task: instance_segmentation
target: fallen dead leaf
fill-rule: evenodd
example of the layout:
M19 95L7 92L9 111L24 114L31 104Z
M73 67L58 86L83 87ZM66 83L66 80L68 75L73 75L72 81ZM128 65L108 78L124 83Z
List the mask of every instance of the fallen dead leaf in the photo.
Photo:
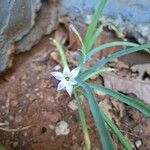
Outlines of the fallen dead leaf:
M145 81L133 79L128 77L129 78L125 77L121 77L117 75L114 73L105 73L101 75L104 79L104 83L105 87L115 90L120 91L124 93L129 93L127 94L131 93L135 94L139 99L148 104L150 104L150 91L149 93L150 89L150 83Z
M111 118L111 112L113 108L112 109L112 104L111 104L109 99L105 98L102 102L101 100L99 104L98 104L104 112L105 114Z
M113 67L118 69L122 69L123 68L128 69L130 67L128 65L121 61L118 60L118 59L115 61L110 62L109 61L108 66Z
M67 40L68 36L68 32L64 24L60 23L62 24L59 24L59 25L56 31L55 30L55 35L54 36L56 40L60 43L62 44L60 45L64 45Z
M111 98L111 102L114 108L115 107L117 111L118 111L117 114L119 114L119 117L117 118L117 121L119 122L126 115L125 107L124 107L124 104L118 101L117 101L112 98ZM118 113L118 112L120 112Z
M133 65L131 68L131 69L133 72L137 72L138 74L139 75L135 78L138 80L142 80L150 83L150 64L139 64L137 65Z

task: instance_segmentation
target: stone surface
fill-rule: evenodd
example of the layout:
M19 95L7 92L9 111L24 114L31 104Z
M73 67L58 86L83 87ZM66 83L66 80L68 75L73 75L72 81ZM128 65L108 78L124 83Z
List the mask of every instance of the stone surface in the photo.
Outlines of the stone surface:
M55 128L55 131L56 135L68 135L70 131L71 130L67 127L69 127L68 123L64 121L59 121L61 122L58 122Z
M140 44L141 42L141 44L150 42L150 15L149 11L150 5L150 1L148 0L114 0L108 0L103 14L107 20L111 20L115 21L118 26L119 26L121 30L129 34L137 39ZM94 11L98 4L99 0L95 0L89 1L91 0L86 1L82 0L78 0L74 1L75 0L70 0L68 4L68 0L61 0L60 2L62 7L59 10L61 13L68 14L72 20L77 20L81 22L85 22L89 23L91 19L90 14Z
M59 6L57 1L42 1L42 9L41 6L41 0L0 0L0 61L0 72L12 66L12 62L14 53L24 52L30 50L32 46L38 43L43 36L51 33L57 26L58 21L60 17L65 16L69 16L73 24L80 23L89 23L91 19L91 15L94 11L98 4L99 0L91 0L93 1L87 0L88 1L82 0L70 0L68 4L68 0L59 0ZM103 14L104 16L102 20L113 20L120 28L124 32L136 38L138 42L142 44L150 42L150 15L149 11L150 5L150 0L118 0L112 1L114 0L108 0ZM40 10L37 16L36 12Z
M57 26L58 19L57 18L57 8L53 6L49 6L45 3L43 4L38 16L37 15L37 20L35 25L26 36L24 36L21 40L17 42L16 46L17 48L17 52L22 52L30 50L32 46L38 43L44 34L45 35L50 34Z
M68 103L68 107L73 111L77 110L76 100L73 100Z
M0 47L0 72L4 70L6 68L10 66L11 66L12 56L14 52L15 48L16 47L11 48L15 41L16 41L20 40L24 35L28 33L31 28L33 27L35 20L36 12L40 9L41 5L41 4L40 0L25 0L27 1L19 0L1 0L0 3Z

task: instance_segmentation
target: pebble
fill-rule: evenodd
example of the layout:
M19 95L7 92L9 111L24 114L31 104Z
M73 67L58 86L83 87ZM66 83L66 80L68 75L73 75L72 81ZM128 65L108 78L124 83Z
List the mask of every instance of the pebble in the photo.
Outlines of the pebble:
M35 88L34 90L35 92L39 91L39 88Z
M73 100L69 102L68 105L69 108L74 111L77 110L76 100Z
M42 92L36 93L36 95L41 99L45 98L44 97Z
M61 122L58 122L55 128L55 131L56 135L68 135L70 131L71 130L67 127L69 126L67 122L63 121L59 121Z
M45 97L42 95L38 96L42 99Z
M51 56L52 59L58 63L60 62L60 58L58 52L54 52L56 51L52 52L50 56Z
M8 98L6 102L6 103L5 107L8 108L9 108L10 104L10 99Z
M51 117L50 118L51 122L55 123L59 121L61 118L61 114L58 112L56 112L50 115Z
M5 106L1 106L1 109L6 109L6 107Z
M141 140L137 140L135 143L136 147L139 148L142 144Z
M72 137L72 140L76 140L77 138L74 134Z
M28 85L27 82L23 81L24 82L21 82L22 87L23 86L27 86Z
M40 80L40 77L38 76L35 78L38 80Z
M54 130L56 128L52 125L48 125L51 130Z
M32 101L36 99L37 98L35 94L32 94L29 98L30 101Z
M16 116L15 119L15 123L20 123L22 120L23 119L22 116L18 115L20 116Z
M26 133L25 131L24 136L27 137L28 135L27 131Z
M53 112L42 111L42 115L45 119L49 120L53 123L57 123L60 119L61 121L61 114L59 112L55 112L51 113Z
M27 96L25 97L29 98L30 94L28 93L24 95Z
M33 69L37 72L42 72L43 69L44 71L44 67L42 66L37 66Z
M9 124L9 122L7 121L3 122L2 123L1 121L0 126L8 126Z
M9 118L10 121L13 121L14 120L14 116L10 115Z
M14 148L18 146L18 142L14 142L13 145Z
M18 104L19 103L15 100L13 100L12 102L11 100L11 105L12 107L16 107Z
M55 100L53 96L48 96L50 97L47 97L46 101L53 103L55 102Z
M95 94L97 94L99 96L105 96L106 94L100 91L96 90L94 90Z
M25 74L22 78L22 80L26 80L27 78L27 76Z
M110 112L112 109L112 105L111 105L109 100L106 98L102 101L100 101L98 105L100 106L104 113L105 112L110 118L111 116Z
M53 69L57 71L61 69L61 66L60 65L56 65Z
M15 76L11 76L10 78L11 80L15 80L17 78Z

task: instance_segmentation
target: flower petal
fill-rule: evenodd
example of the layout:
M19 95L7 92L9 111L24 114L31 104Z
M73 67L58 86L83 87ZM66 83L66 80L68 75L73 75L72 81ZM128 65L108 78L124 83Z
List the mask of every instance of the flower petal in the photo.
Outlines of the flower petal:
M69 70L68 66L65 66L64 70L63 71L63 75L66 77L70 77L71 73L70 72L70 68Z
M72 78L76 78L80 70L80 67L78 67L74 69L71 71L71 76Z
M62 80L64 77L62 73L60 72L51 72L52 75L58 80Z
M73 90L73 86L69 84L66 85L66 90L71 97L71 95Z
M65 88L66 85L63 79L58 85L57 90L61 90Z
M73 85L77 84L76 80L74 78L70 78L69 83L71 85Z

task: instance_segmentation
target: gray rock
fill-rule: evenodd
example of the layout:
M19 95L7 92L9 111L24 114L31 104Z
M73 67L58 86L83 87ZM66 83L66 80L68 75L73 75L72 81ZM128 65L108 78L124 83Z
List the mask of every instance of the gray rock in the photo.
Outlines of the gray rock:
M136 38L138 42L142 44L145 43L149 43L150 41L150 15L149 11L150 5L150 1L148 0L114 0L108 0L105 8L103 14L105 17L105 19L113 20L123 32L125 32L130 35ZM65 15L69 15L72 20L75 20L81 22L89 22L89 15L94 11L98 4L99 0L86 0L88 1L83 0L79 0L73 1L75 0L69 0L69 4L67 0L61 0L60 3L61 6L59 10L60 13Z
M62 135L68 135L70 131L68 123L64 121L59 121L61 122L58 122L55 128L55 132L57 136Z
M14 42L19 40L30 31L33 26L35 22L35 20L36 12L40 9L41 5L41 4L40 0L0 0L0 72L12 65L9 65L12 60L11 59L15 49L15 47L12 49Z
M27 51L31 49L31 47L39 42L43 35L50 34L57 26L59 18L65 15L70 17L74 24L78 23L88 23L91 19L91 15L94 11L98 4L99 0L75 0L77 1L71 0L59 0L59 5L52 5L52 1L49 0L49 6L47 1L42 1L43 5L37 17L36 12L40 10L41 4L41 0L0 0L0 72L5 70L7 68L11 67L14 53L17 53ZM103 15L105 16L103 20L111 20L115 21L122 31L136 38L138 42L142 44L150 42L150 15L149 11L150 5L150 0L141 0L143 1L137 0L108 0Z
M49 8L51 7L49 6L45 3L44 3L37 18L37 21L35 25L30 31L27 35L24 36L21 40L16 43L17 51L17 53L26 51L30 50L33 45L37 44L43 35L46 35L51 33L57 26L58 21L57 16L58 18L57 13L57 9L58 8L54 7Z

